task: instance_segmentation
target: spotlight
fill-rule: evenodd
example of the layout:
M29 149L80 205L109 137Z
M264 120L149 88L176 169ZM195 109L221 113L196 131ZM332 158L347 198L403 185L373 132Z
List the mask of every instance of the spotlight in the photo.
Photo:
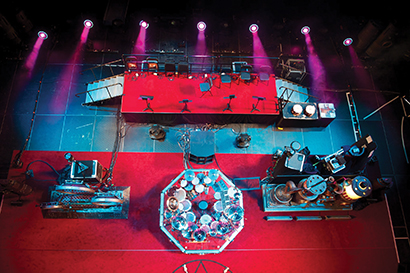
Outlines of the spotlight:
M306 26L305 26L301 29L301 33L304 35L308 34L310 31L310 27Z
M48 38L48 37L47 33L43 31L39 31L38 33L38 37L44 40Z
M198 21L197 27L199 31L205 31L206 27L206 26L205 22L201 21L199 23Z
M149 130L149 135L152 140L157 140L161 142L165 140L166 133L162 127L158 125L153 125Z
M83 23L85 27L89 29L93 27L93 25L94 25L92 21L88 19L86 19Z
M139 23L140 26L146 29L149 27L149 23L145 22L147 21L141 20Z
M248 148L250 144L251 138L251 136L245 133L242 133L236 137L236 146L239 148Z
M343 41L343 45L345 46L349 46L353 43L353 39L351 38L347 38Z
M252 24L251 26L250 24L249 31L252 33L256 33L258 31L259 27L257 24Z

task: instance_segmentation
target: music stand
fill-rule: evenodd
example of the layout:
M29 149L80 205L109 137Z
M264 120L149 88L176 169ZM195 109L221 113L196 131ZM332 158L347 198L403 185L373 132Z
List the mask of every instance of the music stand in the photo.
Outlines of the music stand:
M224 99L229 99L229 103L228 101L227 106L224 110L223 108L223 112L227 110L231 111L232 113L233 111L231 108L231 100L237 97L233 94L234 95L229 95L228 97L224 97Z
M148 110L152 111L153 112L154 112L152 108L150 107L150 103L147 101L152 100L153 100L154 97L152 96L142 95L141 94L139 98L140 100L144 100L146 101L146 105L147 107L143 110L144 112Z
M181 101L179 101L179 103L183 103L185 104L183 110L182 108L181 113L185 112L186 111L190 112L191 114L191 112L188 108L188 107L187 103L190 102L192 102L192 100L184 99Z
M252 104L253 108L252 107L251 113L254 111L256 111L260 112L259 108L258 110L257 107L260 101L265 100L267 99L264 97L252 96L253 99L257 99L258 100L255 106L255 104Z

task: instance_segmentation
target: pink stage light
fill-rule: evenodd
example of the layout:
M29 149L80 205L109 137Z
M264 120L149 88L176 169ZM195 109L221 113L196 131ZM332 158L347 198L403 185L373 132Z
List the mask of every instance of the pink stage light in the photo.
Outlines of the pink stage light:
M261 67L269 68L269 73L273 72L271 68L271 63L265 51L262 43L257 32L253 32L253 54L254 60L253 58L254 66L254 71L259 72Z
M206 26L205 22L201 21L199 23L198 21L197 28L199 31L205 31L206 27Z
M305 26L301 29L301 33L304 35L311 33L310 32L310 27L306 26Z
M93 27L93 25L94 25L92 21L88 19L86 19L83 24L84 24L85 27L89 29Z
M149 27L149 23L145 22L147 21L141 20L139 23L139 24L142 28L147 29Z
M345 46L349 46L353 43L353 39L351 38L347 38L343 41L343 45Z
M256 24L252 24L251 26L250 24L249 30L251 33L255 33L259 30L259 26Z
M43 31L39 31L38 33L38 37L42 39L42 40L46 40L48 38L48 34L47 33Z
M305 40L307 45L308 55L308 64L309 68L312 78L312 94L325 100L326 101L324 92L327 88L326 75L325 69L315 49L310 35L307 32L305 35Z
M44 31L43 33L39 33L38 36L37 40L33 48L24 65L24 66L27 70L27 77L30 78L36 62L39 52L40 49L44 40L47 39L47 35Z

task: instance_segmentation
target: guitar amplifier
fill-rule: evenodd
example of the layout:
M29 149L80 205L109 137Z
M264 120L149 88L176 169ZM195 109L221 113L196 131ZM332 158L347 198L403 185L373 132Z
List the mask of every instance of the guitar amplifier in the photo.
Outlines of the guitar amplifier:
M73 161L71 167L70 178L74 180L82 180L85 182L94 183L98 183L102 181L103 175L103 168L101 164L96 160L91 160L87 161Z

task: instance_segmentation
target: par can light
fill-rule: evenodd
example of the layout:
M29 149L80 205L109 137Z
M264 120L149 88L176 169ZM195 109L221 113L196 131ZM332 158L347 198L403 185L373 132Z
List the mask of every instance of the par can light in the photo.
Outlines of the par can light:
M301 29L301 33L304 35L307 35L310 31L310 27L306 26L305 26Z
M252 24L251 26L250 24L249 30L251 33L255 33L259 30L259 26L256 24Z
M345 46L349 46L353 43L353 39L351 38L347 38L343 41L343 45Z
M44 40L48 38L48 34L47 33L43 31L39 31L38 33L38 37Z
M86 19L83 24L84 24L85 27L90 29L91 28L92 28L94 24L93 23L91 20L87 19Z

